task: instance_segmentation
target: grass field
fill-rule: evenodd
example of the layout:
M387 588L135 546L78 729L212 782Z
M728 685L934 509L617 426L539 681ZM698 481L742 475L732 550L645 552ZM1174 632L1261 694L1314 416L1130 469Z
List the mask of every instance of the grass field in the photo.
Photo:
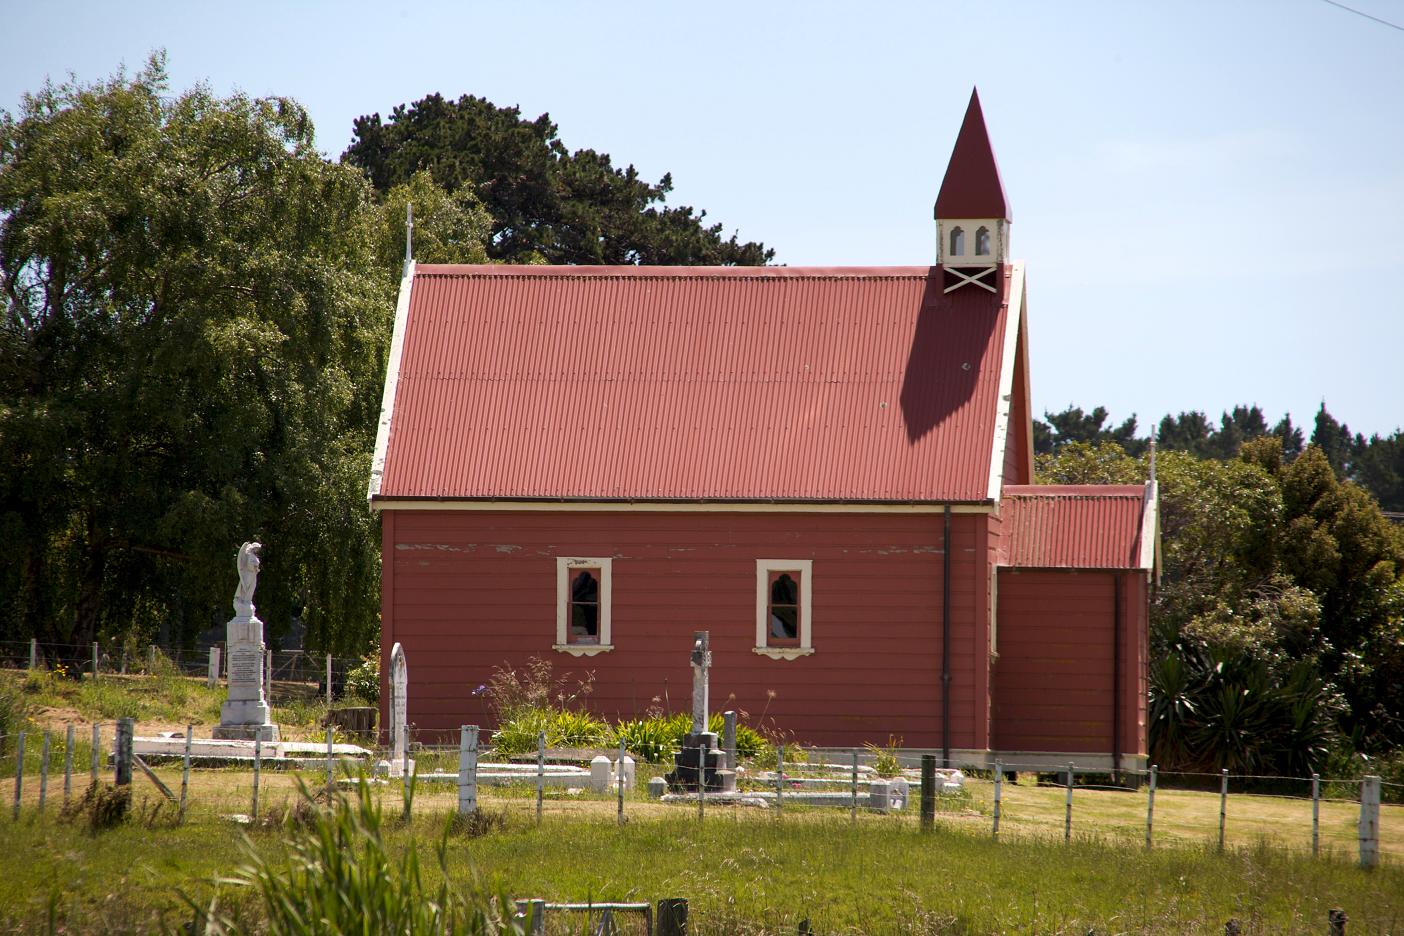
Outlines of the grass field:
M483 788L482 809L505 819L501 828L475 839L455 834L448 849L451 880L480 881L517 897L537 896L556 901L621 901L687 897L702 932L791 932L806 917L818 932L1003 933L1221 933L1225 919L1239 917L1256 933L1321 933L1328 908L1344 907L1352 918L1351 933L1391 933L1404 926L1404 879L1397 836L1404 815L1387 815L1389 861L1373 873L1356 869L1340 835L1330 839L1332 853L1315 861L1301 851L1308 842L1273 813L1281 801L1234 796L1229 850L1216 854L1217 798L1214 794L1161 791L1174 843L1146 852L1117 812L1145 799L1138 794L1085 791L1071 847L1062 842L1062 789L1008 786L1005 834L995 843L988 835L989 784L973 781L971 797L946 805L932 834L920 834L914 816L861 815L853 824L845 811L787 807L780 818L765 810L710 807L699 824L693 806L667 806L630 793L623 829L615 822L615 802L607 796L549 794L540 828L529 791ZM43 932L50 909L75 932L144 931L179 922L182 890L201 901L211 894L209 881L242 861L241 828L223 817L250 810L251 777L240 770L212 770L193 773L187 822L178 826L165 806L144 822L160 797L139 776L137 817L122 827L94 835L58 818L59 786L51 786L49 807L39 816L32 781L19 821L0 820L5 872L0 878L0 930ZM456 798L451 785L421 784L410 827L393 824L392 845L421 848L425 863ZM296 799L297 773L267 772L262 777L261 809L277 812ZM275 857L283 845L281 828L249 831L251 847ZM402 802L398 783L375 788L388 815L399 816ZM1327 803L1328 823L1348 825L1351 804ZM177 791L179 770L157 771Z
M709 807L701 823L692 805L665 805L630 792L623 828L616 823L613 797L549 791L542 825L535 824L534 793L524 788L483 788L483 811L502 818L501 826L477 838L454 832L448 845L448 873L453 882L479 881L514 896L564 901L690 900L695 933L794 933L800 920L809 919L815 933L1220 933L1230 916L1244 921L1244 933L1324 933L1327 909L1346 908L1353 934L1404 932L1404 807L1385 806L1381 816L1383 867L1369 873L1354 867L1356 803L1330 799L1322 802L1322 858L1310 858L1310 802L1236 793L1229 798L1226 853L1217 853L1218 794L1161 788L1156 797L1156 846L1144 850L1146 792L1075 789L1072 845L1063 844L1064 791L1026 778L1004 785L1000 841L991 841L992 784L972 778L967 795L943 801L934 834L919 832L914 809L903 815L862 814L852 823L846 811L787 805L782 814L756 809ZM72 932L145 932L177 927L187 914L181 893L203 902L213 893L212 879L233 870L249 847L278 860L287 834L281 827L245 829L226 817L250 811L251 774L234 768L194 771L186 822L179 825L147 779L137 776L138 807L127 824L95 835L59 817L62 759L54 756L47 809L39 814L36 751L29 747L21 818L0 813L0 932ZM409 826L391 822L391 848L416 848L432 869L432 848L454 807L456 791L448 784L420 784ZM298 779L320 784L322 774L269 771L262 775L261 804L265 815L296 801ZM148 718L184 723L193 707L210 705L197 681L181 710L167 694L153 693ZM81 704L131 705L99 692L97 700L69 699L42 707L82 716ZM399 816L403 800L398 782L374 787L387 814ZM85 742L79 742L75 792L87 786ZM152 690L134 683L105 690L123 697ZM178 792L179 768L158 768L158 774ZM0 773L13 777L13 758L5 756Z

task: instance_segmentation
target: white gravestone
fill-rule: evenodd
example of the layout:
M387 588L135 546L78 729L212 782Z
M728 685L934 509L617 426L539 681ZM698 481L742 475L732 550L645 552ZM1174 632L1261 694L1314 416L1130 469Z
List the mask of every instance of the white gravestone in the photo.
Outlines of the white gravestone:
M407 663L402 645L398 642L393 645L390 656L390 697L388 709L391 756L388 771L391 777L401 777L414 773L414 763L408 756L407 689Z
M264 691L264 660L263 623L256 615L253 598L261 563L258 554L261 544L255 542L242 544L237 559L239 582L233 601L235 615L227 624L227 641L228 693L221 710L221 722L212 732L214 738L274 741L279 740L278 727L271 722L271 713Z

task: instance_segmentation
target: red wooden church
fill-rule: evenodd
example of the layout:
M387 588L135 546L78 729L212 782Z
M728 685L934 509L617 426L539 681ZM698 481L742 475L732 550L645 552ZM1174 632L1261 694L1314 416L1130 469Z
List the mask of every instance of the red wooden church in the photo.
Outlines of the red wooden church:
M558 672L593 671L592 708L609 717L642 715L654 705L688 708L692 631L711 631L713 707L739 709L810 744L853 747L867 741L940 752L953 764L1008 762L1141 767L1146 752L1147 610L1157 551L1156 486L1034 486L1024 263L1007 259L1010 213L978 101L973 95L935 205L938 246L935 266L827 268L583 267L408 264L399 297L369 495L383 528L382 651L402 643L410 664L409 720L423 732L485 721L476 689L498 665L547 656Z

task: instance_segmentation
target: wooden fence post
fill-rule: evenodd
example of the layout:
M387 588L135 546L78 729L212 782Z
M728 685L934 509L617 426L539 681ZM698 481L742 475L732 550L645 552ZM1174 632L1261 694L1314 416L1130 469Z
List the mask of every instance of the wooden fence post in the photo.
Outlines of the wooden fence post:
M546 902L541 899L534 899L529 901L529 915L528 936L543 936L546 932Z
M26 732L20 731L17 735L17 764L15 778L13 813L14 820L18 821L20 815L24 767L24 753Z
M262 755L261 750L261 737L255 737L251 813L252 819L257 820L258 816L259 794Z
M151 644L148 648L148 652L147 667L146 671L148 675L154 674L156 666L156 653L157 649L155 645Z
M132 777L132 767L134 720L128 717L118 719L117 726L115 748L114 781L115 785L122 786L130 785Z
M624 761L626 754L625 742L620 740L618 750L618 757L616 765L617 781L617 819L620 826L625 824L624 809L625 766Z
M333 749L334 737L334 727L328 724L326 732L327 745L326 750L326 783L328 795L328 802L330 806L333 787L334 771Z
M1225 845L1226 821L1226 807L1229 772L1225 767L1221 772L1221 791L1218 841L1218 851L1223 852Z
M783 743L777 742L776 747L776 802L777 816L781 810L783 805L783 794L784 790L783 773L783 761L784 747Z
M851 822L856 822L858 795L858 778L859 756L857 749L854 749L851 754L852 761L851 774L850 807L850 816Z
M726 767L734 771L737 767L737 744L736 740L737 726L737 713L733 711L725 711L723 715L723 748L726 753Z
M65 755L64 796L65 805L69 801L71 796L73 759L72 755L75 735L73 723L66 724Z
M462 725L460 731L459 768L458 775L458 811L461 816L477 811L477 791L476 778L478 754L478 725Z
M210 646L207 676L207 688L213 689L217 686L220 672L220 661L221 651L218 645Z
M541 730L538 735L537 770L536 799L536 820L538 827L541 823L543 815L544 783L544 770L546 743L546 732Z
M698 766L696 775L698 796L697 802L698 814L698 821L702 822L704 818L705 780L705 762L706 748L705 744L699 743L698 750Z
M99 666L99 646L97 641L93 641L91 647L91 658L92 674L94 679L98 678Z
M995 763L992 832L992 838L997 840L1001 815L1002 772L1002 765L998 759Z
M686 936L688 928L688 902L686 898L661 899L657 904L656 920L657 924L657 936Z
M1314 772L1312 776L1312 856L1317 857L1319 853L1319 822L1320 788L1319 774Z
M1158 765L1151 765L1149 779L1145 846L1148 851L1152 846L1154 803L1157 786Z
M921 758L921 777L920 826L923 831L931 831L934 826L935 800L935 764L936 758L934 754L923 754Z
M1072 815L1073 790L1074 772L1074 765L1071 761L1067 766L1066 785L1065 826L1065 844L1070 843Z
M90 759L90 785L96 785L98 781L99 765L99 753L101 749L101 723L93 723L92 728Z
M332 656L329 652L326 656L326 703L329 708L333 703L332 679L333 675L333 663Z
M179 820L183 822L186 810L190 770L192 743L193 725L188 724L186 729L182 770L182 781L179 805Z
M43 735L40 768L40 781L38 807L39 811L43 811L46 803L51 743L51 732L46 730Z
M38 656L37 649L37 638L31 638L29 652L29 670L33 671L37 669Z
M1359 863L1361 867L1369 869L1377 867L1379 862L1379 817L1381 797L1381 780L1379 776L1370 775L1362 778L1361 785L1360 815L1358 831L1359 847Z

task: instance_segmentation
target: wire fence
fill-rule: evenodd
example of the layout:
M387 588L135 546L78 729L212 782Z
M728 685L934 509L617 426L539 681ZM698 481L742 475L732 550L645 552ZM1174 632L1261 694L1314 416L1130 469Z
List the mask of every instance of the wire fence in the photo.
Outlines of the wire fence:
M0 776L13 783L12 814L60 808L97 781L146 778L183 818L190 807L245 814L251 822L297 795L296 777L320 789L373 781L390 810L514 813L536 824L613 813L618 822L695 812L698 821L714 821L717 815L771 815L778 821L806 821L822 816L946 828L994 838L1109 842L1146 848L1189 847L1224 850L1267 847L1370 865L1404 863L1404 806L1381 804L1381 792L1404 790L1404 784L1373 777L1357 779L1150 770L1124 773L1122 784L1105 782L1105 769L1083 771L1073 761L1056 773L1045 763L997 762L987 776L932 770L876 771L871 753L787 750L774 765L741 764L731 785L704 771L702 784L675 764L638 762L621 747L563 751L546 750L543 736L534 755L498 756L469 725L455 745L410 742L407 761L396 763L393 751L364 736L359 745L342 744L329 732L324 742L190 742L191 730L174 737L144 737L134 723L124 731L118 722L0 736ZM715 751L702 748L677 763L706 764ZM1244 792L1263 782L1279 784L1278 793Z
M71 677L159 675L176 675L195 678L204 677L210 686L227 681L228 656L223 641L206 648L165 647L152 644L142 647L107 645L97 641L82 645L31 641L0 641L0 669L30 670L60 672ZM344 696L348 674L362 665L362 660L302 650L270 650L266 652L265 677L272 700L312 695L311 687L324 698L329 685L334 699Z

